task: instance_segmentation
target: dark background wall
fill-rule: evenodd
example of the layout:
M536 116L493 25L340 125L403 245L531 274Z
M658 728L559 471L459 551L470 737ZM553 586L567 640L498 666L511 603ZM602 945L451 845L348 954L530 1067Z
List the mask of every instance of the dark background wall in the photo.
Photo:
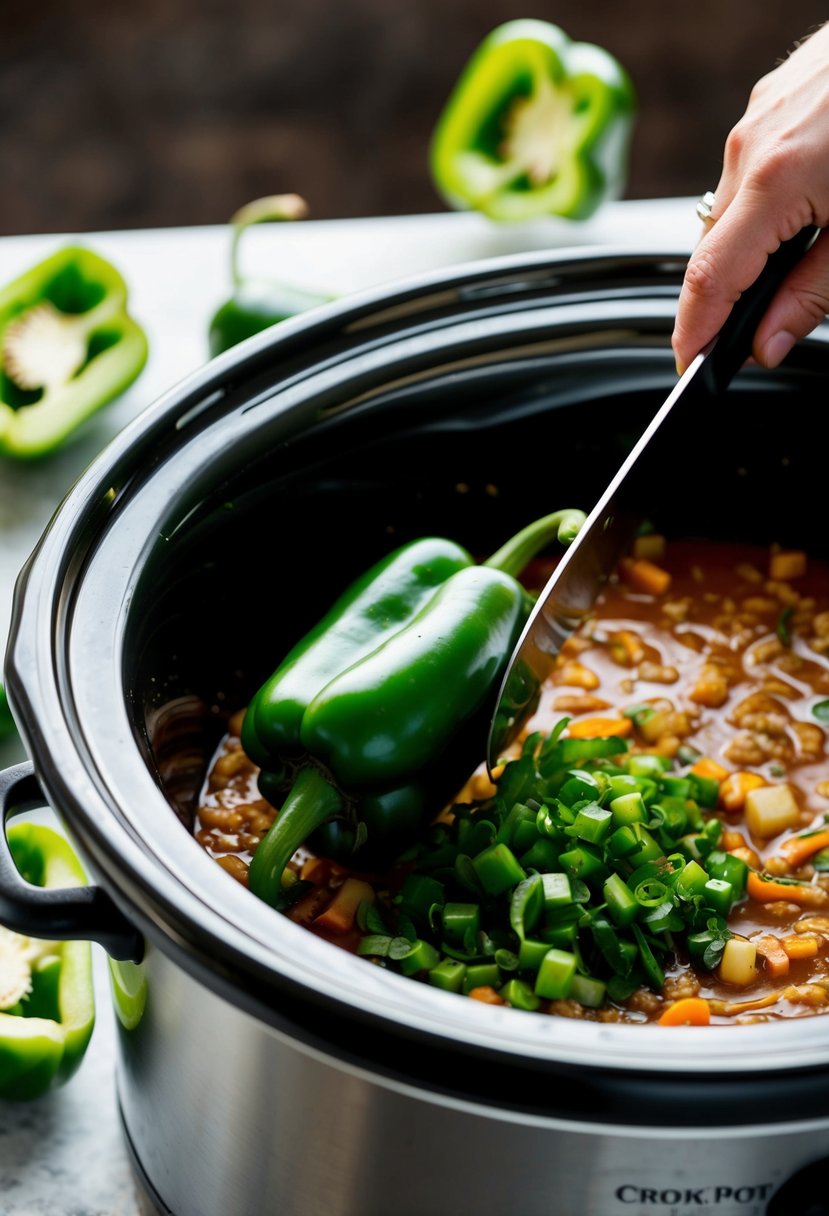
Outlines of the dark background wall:
M697 194L717 181L724 138L744 109L751 85L827 15L819 0L603 0L524 4L510 0L140 0L0 0L0 233L67 231L222 222L243 202L263 194L291 190L305 195L315 218L443 210L427 173L427 147L433 124L467 56L490 28L512 17L536 16L557 22L574 38L602 43L625 64L638 90L639 104L627 197Z

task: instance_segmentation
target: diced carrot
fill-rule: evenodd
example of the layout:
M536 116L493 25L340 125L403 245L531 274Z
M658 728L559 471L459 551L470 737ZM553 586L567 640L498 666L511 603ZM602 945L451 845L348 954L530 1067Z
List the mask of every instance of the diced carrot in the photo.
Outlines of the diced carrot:
M325 911L313 921L313 925L334 933L343 934L353 929L356 912L361 902L375 902L375 891L370 884L362 880L349 877L337 891L331 903Z
M316 857L310 857L303 863L300 873L300 880L307 881L319 886L328 885L332 877L342 872L341 868L329 859Z
M721 784L719 801L724 808L731 813L741 811L745 804L746 795L753 789L759 788L767 784L759 774L743 771L729 773Z
M669 1006L659 1018L658 1024L665 1026L682 1026L686 1025L701 1026L710 1025L710 1008L707 1000L697 997L681 998Z
M808 883L785 883L765 878L755 871L750 871L747 881L747 892L756 902L765 903L784 901L804 906L813 906L825 904L828 897L823 890Z
M470 989L468 996L480 1002L492 1005L505 1005L507 1002L497 992L492 986L486 985Z
M771 555L769 566L769 577L776 581L784 581L802 576L806 572L807 558L804 551L780 551Z
M790 865L795 868L802 864L815 853L829 846L829 829L804 836L793 836L784 841L779 847L779 851Z
M714 779L721 782L725 780L729 775L729 770L710 757L703 756L691 767L690 772L700 777Z
M781 945L788 957L792 960L815 957L819 950L819 943L815 937L808 935L793 935L781 939Z
M671 574L647 559L638 559L624 558L620 564L620 569L623 579L633 588L644 593L654 595L662 595L669 589L671 582Z
M743 834L735 830L727 829L723 831L720 841L720 846L724 852L731 852L738 849L747 847L747 843Z
M584 719L570 723L567 729L570 738L585 739L613 737L624 737L631 733L633 724L629 718L608 718L597 717Z
M784 949L780 940L773 934L762 935L756 942L757 953L764 961L764 968L769 976L776 977L787 975L789 970L789 955Z

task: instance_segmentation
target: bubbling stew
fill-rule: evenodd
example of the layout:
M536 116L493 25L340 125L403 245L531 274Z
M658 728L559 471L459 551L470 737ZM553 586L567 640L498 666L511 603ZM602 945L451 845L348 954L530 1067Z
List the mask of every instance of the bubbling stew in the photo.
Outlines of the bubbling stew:
M585 623L565 644L532 718L491 779L482 765L407 851L383 871L350 868L302 848L283 875L285 914L312 932L376 965L479 1001L579 1019L672 1025L769 1021L829 1012L829 777L825 731L829 721L829 567L796 551L640 537ZM242 710L231 721L201 791L195 837L229 875L246 885L251 857L278 813L257 788L258 770L242 749ZM551 566L537 561L523 581L542 586Z

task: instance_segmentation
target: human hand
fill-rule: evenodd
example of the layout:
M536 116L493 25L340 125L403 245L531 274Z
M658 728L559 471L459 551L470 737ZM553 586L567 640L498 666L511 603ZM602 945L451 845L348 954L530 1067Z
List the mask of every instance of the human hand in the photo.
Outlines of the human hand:
M678 370L682 371L720 330L738 297L758 278L770 253L810 223L824 229L829 221L829 23L799 45L789 57L754 86L746 111L727 139L722 173L705 230L689 261L680 296L673 337ZM755 360L768 367L778 366L797 339L809 333L829 313L829 233L822 232L777 292L756 333L752 352Z

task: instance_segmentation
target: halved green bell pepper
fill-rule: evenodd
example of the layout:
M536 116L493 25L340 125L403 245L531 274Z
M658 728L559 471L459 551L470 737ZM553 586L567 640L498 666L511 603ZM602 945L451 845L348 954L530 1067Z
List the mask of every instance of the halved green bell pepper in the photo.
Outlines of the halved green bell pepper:
M210 321L208 341L211 357L220 354L244 339L315 306L329 301L333 297L271 279L243 276L239 266L239 250L242 236L251 225L266 222L302 219L308 214L305 201L297 194L267 196L247 204L231 216L231 270L233 294L215 313Z
M426 809L438 813L469 775L482 755L489 705L533 602L516 578L529 560L556 538L569 544L584 520L583 512L566 509L530 524L481 565L455 543L438 537L413 541L389 555L353 584L251 699L243 723L242 744L250 758L261 767L260 790L281 811L254 854L249 873L250 890L272 905L280 905L282 873L295 850L315 832L323 832L321 852L367 866L383 865L415 840Z
M90 945L84 941L40 941L0 928L0 1099L33 1099L68 1081L81 1063L93 1030L95 1010ZM7 832L11 853L23 877L36 886L63 888L84 885L86 879L77 857L65 839L50 828L28 822L12 826Z
M36 458L52 452L90 416L121 393L134 381L146 363L148 348L144 331L127 313L127 285L114 266L88 248L68 246L41 262L0 291L0 453L17 458Z
M635 108L634 90L628 74L609 52L593 44L572 41L560 28L544 20L522 19L505 23L492 31L472 54L439 118L431 141L430 160L434 185L452 207L477 210L497 221L520 221L550 214L584 220L605 201L620 196L626 181L629 143Z

